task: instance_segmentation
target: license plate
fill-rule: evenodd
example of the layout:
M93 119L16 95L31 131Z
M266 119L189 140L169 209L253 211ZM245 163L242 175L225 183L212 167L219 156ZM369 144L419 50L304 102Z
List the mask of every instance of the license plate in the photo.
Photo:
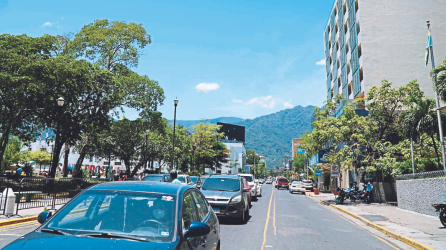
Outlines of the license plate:
M216 213L220 213L220 208L213 208L213 211Z

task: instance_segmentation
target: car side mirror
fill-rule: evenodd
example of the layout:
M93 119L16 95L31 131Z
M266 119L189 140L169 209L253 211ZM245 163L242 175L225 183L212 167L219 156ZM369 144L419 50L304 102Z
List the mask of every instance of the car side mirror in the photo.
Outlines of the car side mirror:
M250 188L243 188L243 192L249 192Z
M211 230L209 226L205 223L201 222L192 222L189 228L185 234L184 237L186 238L195 237L199 237L204 236L209 234Z
M46 211L42 212L38 215L37 220L40 224L42 224L46 222L52 215L52 212L50 211Z

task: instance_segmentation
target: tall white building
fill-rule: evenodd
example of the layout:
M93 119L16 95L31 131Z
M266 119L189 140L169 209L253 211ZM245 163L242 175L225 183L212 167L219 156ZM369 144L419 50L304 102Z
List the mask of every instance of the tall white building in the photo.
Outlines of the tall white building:
M239 172L238 173L239 168L243 168L246 157L246 148L243 142L223 142L223 143L229 151L229 159L228 163L223 164L218 168L220 169L222 174L238 174ZM210 169L208 169L210 175L214 172Z
M430 20L433 40L433 46L436 66L440 64L446 57L446 0L336 0L332 9L324 35L326 68L327 98L332 98L338 94L342 94L345 99L354 99L361 96L365 96L372 86L380 86L382 78L393 82L392 87L398 87L406 84L412 80L416 79L427 97L434 97L434 92L429 74L432 65L425 67L424 60L427 38L427 32L426 20Z

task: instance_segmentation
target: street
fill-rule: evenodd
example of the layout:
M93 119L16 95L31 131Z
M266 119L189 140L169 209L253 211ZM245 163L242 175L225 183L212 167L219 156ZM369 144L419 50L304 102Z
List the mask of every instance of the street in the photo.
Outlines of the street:
M301 194L291 194L285 189L278 190L269 185L264 184L261 197L252 203L249 221L245 224L240 225L236 221L225 219L220 219L221 229L221 249L266 249L350 249L355 246L365 249L399 249L395 245L360 228ZM36 228L39 224L35 222L8 228L0 229L0 247L3 248L6 244Z

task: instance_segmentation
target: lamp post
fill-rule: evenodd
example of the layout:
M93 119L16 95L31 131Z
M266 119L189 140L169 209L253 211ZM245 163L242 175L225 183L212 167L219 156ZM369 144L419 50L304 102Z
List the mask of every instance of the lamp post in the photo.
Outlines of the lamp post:
M216 132L216 143L215 147L216 153L216 169L215 169L217 173L218 167L218 137L219 135L217 130Z
M194 155L197 145L195 141L192 147L193 147L192 165L192 169L194 172L195 168L195 164Z
M59 110L63 107L64 103L64 99L61 97L60 97L56 100L59 108L57 112L57 119L56 124L57 122L56 128L55 149L54 149L57 153L59 149L58 150L60 128L60 116L61 110ZM53 154L53 160L51 166L51 170L50 175L53 179L55 177L56 171L58 164L59 159L58 154ZM54 173L53 171L54 168Z
M148 169L147 168L147 158L146 158L148 150L148 138L149 130L146 130L145 133L145 140L146 138L145 146L144 161L145 162L144 165L144 170Z
M51 151L50 162L49 166L51 169L52 164L53 152L54 147L54 143L52 144L51 145ZM47 138L47 145L49 148L50 142L53 142L53 137L49 137L51 138ZM41 174L41 167L40 169L39 173L40 172L39 174Z
M173 137L172 142L173 140L172 145L173 143L172 150L172 169L174 169L174 155L175 139L175 133L176 117L176 110L178 103L178 101L180 100L176 99L174 101L174 116L173 133Z

